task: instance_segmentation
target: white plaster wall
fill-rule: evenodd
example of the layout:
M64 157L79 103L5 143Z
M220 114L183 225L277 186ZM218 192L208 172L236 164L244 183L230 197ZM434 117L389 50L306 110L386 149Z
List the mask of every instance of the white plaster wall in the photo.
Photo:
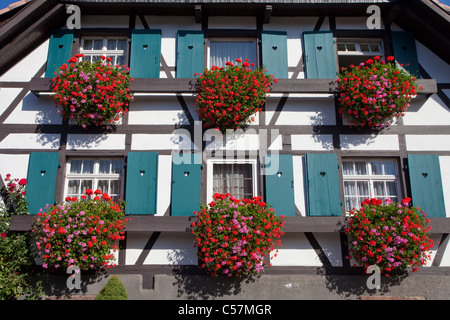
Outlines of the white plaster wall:
M148 265L197 265L197 258L196 253L197 249L193 247L194 239L190 233L161 233L149 254L143 264ZM135 264L151 235L151 233L129 233L127 237L127 242L126 265L131 265Z
M333 139L332 135L328 134L302 134L298 135L291 135L291 149L294 150L317 151L328 151L333 150Z
M450 110L446 107L444 103L437 94L433 94L428 100L424 95L420 95L413 99L410 107L405 113L405 117L403 117L403 121L404 125L427 125L446 126L450 125Z
M270 254L272 266L315 266L319 267L323 265L322 264L314 249L310 245L304 233L298 233L286 233L281 239L281 246L277 247L278 253L274 249Z
M176 54L177 32L180 30L201 30L201 24L195 23L195 17L193 16L186 17L170 16L152 16L150 15L145 17L147 23L151 29L160 29L162 33L161 38L161 52L162 56L169 67L176 67ZM144 27L140 19L136 18L136 29L143 29ZM168 78L164 71L160 71L160 78ZM175 71L171 72L172 77L175 77Z
M450 242L448 242L445 248L444 254L443 254L440 266L445 267L449 267L450 265Z
M288 53L288 67L295 67L300 66L302 51L303 31L312 31L319 18L317 17L271 17L269 24L263 24L263 30L274 31L286 31L288 41L287 45ZM326 18L322 26L321 31L329 30L329 25L328 18ZM296 78L305 78L304 73L302 70ZM288 77L292 79L293 73L292 71L288 73Z
M450 135L405 135L406 147L408 151L450 151Z
M333 95L307 94L290 94L276 122L276 125L335 125L336 121L334 99ZM266 124L269 124L281 99L282 95L278 94L273 94L267 99L265 112L266 118Z
M422 44L416 40L416 46L417 50L418 60L420 64L424 69L432 78L437 80L437 84L442 82L447 83L450 81L450 65L441 59L436 55L429 49Z
M228 134L222 137L216 135L212 135L207 131L205 132L204 137L206 144L205 151L222 150L259 150L259 136L257 131L253 129L249 129L244 133L239 133L237 130L236 133Z
M12 102L19 94L22 90L22 88L1 88L0 91L0 117L3 113L8 107Z
M183 129L176 129L173 134L133 134L132 137L131 150L168 150L197 149L192 141L188 131Z
M439 156L440 167L441 171L442 186L443 190L444 200L446 211L446 216L450 218L450 156Z
M336 29L351 29L364 30L368 30L367 23L368 18L373 15L371 13L366 15L368 16L366 17L337 17L335 18L336 22ZM381 29L384 29L384 25L382 19L380 19L380 25ZM373 22L372 18L369 22Z
M62 124L62 117L58 114L53 100L50 95L48 95L37 97L33 93L29 92L25 97L16 107L4 123L9 124Z
M29 156L28 154L0 154L0 173L4 183L7 184L4 179L5 179L7 173L11 174L11 178L26 178L27 175Z
M83 15L83 12L81 12L81 28L129 28L129 15L122 15L124 16L118 15Z
M247 16L249 17L239 16L230 17L226 16L214 16L212 17L208 17L208 28L215 29L256 29L256 17Z
M356 150L367 151L390 150L399 150L399 143L397 135L374 135L354 134L349 135L340 135L341 150Z
M156 216L163 216L169 207L171 202L171 195L172 177L171 179L172 171L172 155L158 155L158 169L157 192L157 211Z
M17 133L11 133L6 136L0 143L0 149L58 149L60 145L60 134L39 134Z
M341 248L340 235L337 233L314 233L314 236L320 245L332 266L339 267L343 267L343 259L346 257L342 257Z
M305 156L293 156L293 164L294 186L295 207L298 209L302 216L306 216L306 196L305 179L304 168Z
M68 134L67 139L67 150L88 150L92 149L99 150L121 150L125 149L125 134Z
M136 96L134 101L130 107L128 123L133 125L146 124L154 125L175 124L190 124L175 95L153 95L151 96Z
M46 63L48 51L49 40L46 40L38 47L26 56L20 61L0 77L0 81L30 81L32 77L34 77L41 67ZM41 77L46 72L43 72L42 75L36 75Z

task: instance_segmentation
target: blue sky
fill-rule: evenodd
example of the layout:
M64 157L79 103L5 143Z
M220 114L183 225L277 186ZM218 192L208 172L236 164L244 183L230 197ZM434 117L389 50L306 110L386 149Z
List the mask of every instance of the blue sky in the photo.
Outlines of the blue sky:
M18 1L19 0L0 0L0 9L2 9L6 7L11 3ZM450 0L440 0L440 2L446 4L446 5L450 5Z

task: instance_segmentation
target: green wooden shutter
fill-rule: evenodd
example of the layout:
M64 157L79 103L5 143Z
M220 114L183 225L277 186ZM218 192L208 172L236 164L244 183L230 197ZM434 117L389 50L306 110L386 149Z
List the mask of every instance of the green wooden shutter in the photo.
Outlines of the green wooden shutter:
M441 173L439 159L438 155L410 154L408 157L408 167L411 190L412 205L417 206L422 210L424 210L428 217L446 217L444 199L442 185Z
M195 73L202 73L204 69L203 61L203 57L204 37L202 31L178 31L177 46L177 55L176 78L193 78Z
M404 64L403 68L411 74L415 75L416 77L420 76L418 60L415 39L414 34L410 32L396 31L391 31L394 54L394 56L397 62L401 64Z
M54 72L71 58L73 38L74 38L73 30L57 30L51 35L49 45L45 77L49 77L51 78L55 76Z
M125 214L156 214L157 206L157 193L158 159L158 152L129 152L127 158L125 210Z
M341 216L341 206L338 171L337 157L335 153L320 154L308 153L306 156L306 168L308 211L310 216Z
M55 205L55 193L57 174L59 163L59 152L31 152L30 155L28 167L26 193L26 199L28 202L28 209L30 214L33 215L37 214L42 207L43 210L46 205Z
M295 216L294 180L293 177L293 159L291 154L280 154L278 157L278 168L277 172L271 175L265 175L265 180L266 202L273 206L278 216L284 215L287 216ZM271 164L275 163L271 160Z
M304 48L304 53L306 77L310 79L334 79L337 77L336 68L334 42L332 32L303 32Z
M275 76L275 78L282 79L288 78L288 65L287 42L287 33L279 31L263 31L261 39L262 49L262 64L267 68L267 73Z
M171 205L171 216L188 216L192 215L194 211L198 211L200 208L201 184L201 154L193 154L188 161L191 163L183 163L179 164L172 162L172 182Z
M136 78L159 78L160 72L161 44L161 30L147 29L132 30L131 42L130 63L130 76Z

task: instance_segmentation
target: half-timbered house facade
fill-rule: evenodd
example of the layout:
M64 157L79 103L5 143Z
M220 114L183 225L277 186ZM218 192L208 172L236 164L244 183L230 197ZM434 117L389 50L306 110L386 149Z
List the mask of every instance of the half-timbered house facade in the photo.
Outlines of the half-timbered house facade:
M319 267L336 274L352 274L353 262L344 258L348 253L343 226L349 209L370 197L398 200L408 196L431 217L431 237L436 241L427 270L432 273L448 272L450 257L448 238L450 223L450 27L449 14L443 7L430 0L320 1L203 1L31 0L0 14L0 172L3 182L7 173L28 179L27 198L31 215L13 217L11 230L28 231L33 215L46 204L63 201L66 196L78 197L88 188L97 188L126 201L126 214L132 217L126 228L126 238L120 242L116 272L145 273L169 272L180 265L194 271L198 261L190 229L192 212L211 200L212 194L229 192L237 197L260 196L286 216L285 235L278 253L267 273L280 271L294 273ZM127 114L109 132L103 127L84 129L61 119L51 98L50 83L56 69L78 52L94 62L102 54L130 67L134 99ZM394 56L401 63L408 64L408 71L418 74L423 91L414 98L405 116L389 128L379 131L353 129L338 114L336 75L341 66L359 62L376 55L383 57ZM194 106L195 73L235 58L247 58L257 65L264 65L277 79L262 112L246 130L225 136L211 136L202 127ZM79 28L67 27L75 12L66 10L69 5L78 6L80 14ZM269 162L279 167L273 174L265 175L262 170Z

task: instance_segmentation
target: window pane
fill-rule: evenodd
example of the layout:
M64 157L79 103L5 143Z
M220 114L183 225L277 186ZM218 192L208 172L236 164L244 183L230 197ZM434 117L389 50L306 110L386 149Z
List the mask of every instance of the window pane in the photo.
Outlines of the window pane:
M382 175L384 174L383 167L383 162L379 161L375 161L371 163L372 165L372 174L375 175Z
M354 173L353 162L343 162L343 174L346 175L353 175Z
M384 182L374 182L374 195L375 197L380 196L384 196L386 195L385 184Z
M120 192L120 181L118 180L111 180L110 183L110 188L109 193L112 194L119 194Z
M116 39L108 39L107 42L107 50L116 50Z
M68 183L68 195L75 195L79 194L79 192L80 180L69 180Z
M111 173L116 174L120 174L122 173L123 161L121 160L112 160L112 162Z
M93 45L93 49L96 50L102 50L103 48L103 40L101 39L96 39L92 41L94 42Z
M70 163L70 173L74 173L77 174L81 173L82 160L72 160Z
M346 46L347 50L350 51L356 51L356 47L354 43L347 43Z
M97 61L101 61L101 56L99 55L94 55L96 56L92 56L92 63L95 63Z
M363 43L361 43L360 46L360 50L363 51L370 51L369 44Z
M210 41L210 60L211 66L225 67L226 62L230 62L234 63L237 58L244 60L249 59L249 63L256 63L256 49L254 41Z
M384 162L384 166L385 174L388 175L396 175L395 169L394 162L390 161L386 161L388 162Z
M110 173L110 169L111 161L107 160L101 160L99 163L99 173L102 174L108 174Z
M116 60L114 64L115 66L116 64L120 66L126 65L126 63L125 56L123 55L118 55L117 57L116 55Z
M93 46L93 40L91 39L84 39L83 42L83 50L92 50Z
M81 194L85 194L87 189L92 189L93 181L91 180L82 180L81 183Z
M97 185L97 189L98 189L103 193L109 193L109 181L107 180L99 180Z
M338 43L338 51L346 51L346 49L345 44L341 43Z
M367 175L366 162L355 162L355 166L356 174L359 175Z
M83 160L83 168L82 173L85 174L93 174L94 172L94 160Z
M358 195L362 196L369 197L369 183L366 181L358 181L357 183L357 187Z
M118 40L117 43L117 49L119 50L123 50L125 51L127 47L127 41L125 40Z
M393 196L397 197L398 196L397 191L397 185L395 181L387 181L386 183L387 195L392 197Z

